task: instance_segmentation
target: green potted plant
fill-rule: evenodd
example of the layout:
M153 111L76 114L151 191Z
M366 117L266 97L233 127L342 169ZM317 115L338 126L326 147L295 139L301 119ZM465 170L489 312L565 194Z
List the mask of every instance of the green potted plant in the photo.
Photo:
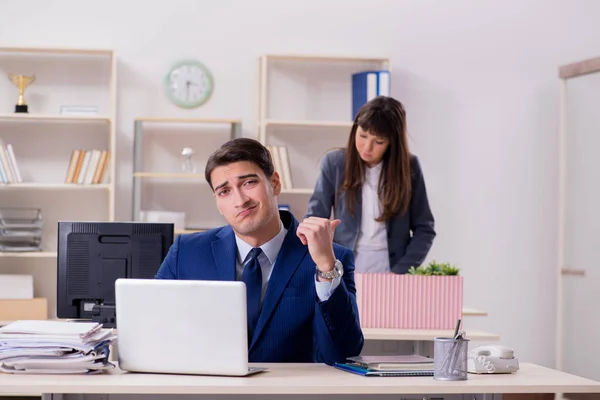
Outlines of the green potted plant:
M454 265L452 265L449 263L439 263L434 260L427 265L421 265L416 268L413 266L409 269L408 274L413 275L446 276L454 276L459 275L460 269Z

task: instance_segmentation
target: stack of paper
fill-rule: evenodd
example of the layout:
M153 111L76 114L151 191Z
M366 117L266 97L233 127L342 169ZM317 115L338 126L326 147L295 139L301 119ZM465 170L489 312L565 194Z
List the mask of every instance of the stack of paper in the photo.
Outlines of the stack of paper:
M109 362L109 346L116 337L110 329L103 329L101 324L90 322L70 322L39 320L21 320L0 328L0 372L20 374L87 374L100 373L105 370L115 368L114 364Z
M434 358L425 357L420 355L398 355L366 356L347 357L346 363L338 363L333 366L345 371L365 376L433 376Z

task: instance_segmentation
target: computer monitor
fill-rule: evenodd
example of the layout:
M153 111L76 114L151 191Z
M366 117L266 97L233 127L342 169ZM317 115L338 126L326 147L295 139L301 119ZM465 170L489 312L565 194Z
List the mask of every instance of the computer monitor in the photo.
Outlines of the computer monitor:
M174 223L117 222L96 222L58 221L57 269L57 318L90 320L101 323L106 327L116 327L115 296L115 281L119 278L153 279L174 240ZM140 310L140 312L151 312L151 310Z

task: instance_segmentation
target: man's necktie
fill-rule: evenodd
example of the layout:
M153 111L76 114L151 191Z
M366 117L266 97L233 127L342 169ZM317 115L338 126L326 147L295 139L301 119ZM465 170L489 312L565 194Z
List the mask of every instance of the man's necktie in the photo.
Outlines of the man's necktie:
M246 285L247 305L248 344L250 345L257 322L260 311L260 304L262 288L262 273L258 258L262 251L260 248L253 248L251 252L251 259L246 265L243 270L242 279Z

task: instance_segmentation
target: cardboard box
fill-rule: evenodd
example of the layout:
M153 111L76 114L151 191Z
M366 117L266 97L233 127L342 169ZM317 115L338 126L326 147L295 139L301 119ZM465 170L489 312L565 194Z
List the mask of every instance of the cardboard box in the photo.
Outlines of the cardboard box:
M9 321L29 319L38 320L46 320L48 311L47 298L35 298L33 299L0 299L0 321Z
M357 300L361 325L364 328L428 329L447 329L454 330L458 319L462 318L463 298L463 276L438 276L386 274L382 273L364 274L356 273L355 278L357 289Z

